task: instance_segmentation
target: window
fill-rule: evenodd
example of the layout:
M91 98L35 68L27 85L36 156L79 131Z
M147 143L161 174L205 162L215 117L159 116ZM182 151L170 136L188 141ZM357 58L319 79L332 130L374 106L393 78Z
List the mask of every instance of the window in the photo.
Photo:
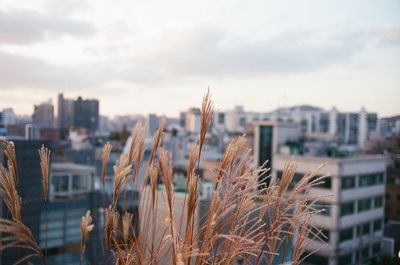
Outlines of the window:
M365 175L360 175L359 178L359 187L365 187L374 185L375 175L373 174L369 174Z
M383 173L378 173L376 176L376 184L383 184L384 182L384 177Z
M291 190L300 182L304 175L302 174L295 173L292 178L291 182L289 183L288 188L289 192ZM283 172L281 171L277 171L277 179L280 180L281 180Z
M372 247L372 253L375 257L375 255L379 255L380 253L380 244L381 243L377 242L373 244Z
M355 188L355 177L353 176L350 176L346 177L342 177L341 181L341 185L343 190Z
M349 203L345 203L341 204L341 216L343 216L350 215L354 213L354 202L347 202Z
M367 247L362 248L362 256L363 260L365 260L369 258L369 246L365 246Z
M67 192L68 190L68 175L56 175L52 177L52 183L54 186L54 190L57 192Z
M329 203L325 202L318 201L313 204L313 208L318 211L320 215L330 216L331 212L331 205Z
M360 175L359 178L359 186L361 187L365 187L375 185L379 185L384 183L384 177L383 173L373 173L371 174Z
M341 242L352 239L353 237L353 228L351 227L352 228L343 229L345 230L340 230L339 237L340 242Z
M324 242L328 242L330 237L330 231L326 229L316 228L312 227L314 228L311 228L310 232L308 235L309 238L312 239L317 240L315 241L323 240Z
M383 206L383 198L382 196L378 196L374 198L374 206L375 208L379 208Z
M382 223L380 219L376 220L373 222L373 231L377 231L381 230Z
M364 235L368 235L370 232L370 223L366 223L357 227L357 236L359 237Z
M352 256L353 256L351 252L350 254L349 254L342 256L339 257L338 264L343 265L353 264L352 263Z
M315 254L311 254L311 256L309 252L304 252L301 258L303 259L304 257L304 262L306 263L313 264L324 265L328 265L329 263L329 259L326 257Z
M320 184L316 185L315 185L312 187L323 189L331 189L332 185L332 182L331 177L325 177L325 178L317 182L321 182ZM310 181L312 181L321 177L322 176L317 176L313 177Z
M80 175L74 174L72 177L72 187L73 191L76 191L80 189Z
M358 212L367 211L371 209L372 199L370 198L366 198L368 199L363 199L358 201Z

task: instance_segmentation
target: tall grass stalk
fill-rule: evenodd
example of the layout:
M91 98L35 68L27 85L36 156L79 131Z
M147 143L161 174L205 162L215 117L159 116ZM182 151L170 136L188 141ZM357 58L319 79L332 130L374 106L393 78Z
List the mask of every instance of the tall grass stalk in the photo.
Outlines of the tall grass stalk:
M268 168L254 166L251 152L244 136L237 137L230 142L217 166L213 171L215 183L205 216L199 216L200 198L202 181L199 174L202 150L214 115L214 104L211 99L211 95L208 90L203 99L201 111L201 126L198 141L191 150L188 160L186 178L186 191L182 203L178 203L174 185L174 170L170 154L163 146L164 119L161 121L158 129L154 135L149 158L146 163L142 162L146 132L145 126L138 122L131 135L131 143L127 153L121 155L114 166L114 182L110 206L105 207L104 242L107 257L111 257L113 264L139 265L158 264L200 265L211 264L234 264L239 260L247 264L272 264L277 258L283 263L291 241L295 242L291 257L291 263L297 265L303 260L305 250L310 243L310 237L320 241L324 240L320 232L315 233L312 217L319 212L312 207L317 198L310 195L309 190L322 182L324 177L315 178L319 169L307 174L293 188L291 184L297 167L292 163L288 162L281 177L276 180L269 180L269 186L259 183L260 176L267 176ZM0 219L0 232L11 236L1 237L0 250L12 247L28 248L32 251L32 255L41 256L41 251L29 230L21 221L21 200L16 189L18 177L16 169L15 152L10 145L7 150L8 168L0 166L0 189L3 199L11 214L11 220ZM128 212L120 213L118 208L120 195L130 183L140 192L139 213L137 217ZM94 228L89 211L81 220L81 260L83 260L88 233ZM102 152L102 172L101 177L104 191L106 168L112 146L108 142ZM49 166L49 154L41 148L42 172L47 173L43 165ZM141 164L145 167L144 176L138 177ZM48 187L48 179L44 178L47 183L44 188ZM143 183L139 184L138 179L142 179ZM135 219L136 227L132 224Z

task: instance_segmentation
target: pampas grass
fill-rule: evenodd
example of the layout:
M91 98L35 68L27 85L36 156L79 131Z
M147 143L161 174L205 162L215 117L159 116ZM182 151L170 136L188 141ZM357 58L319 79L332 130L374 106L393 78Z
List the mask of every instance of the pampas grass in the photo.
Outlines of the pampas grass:
M122 154L114 166L114 184L110 206L105 208L104 240L108 258L112 259L113 264L139 265L176 264L182 265L233 264L240 260L245 264L271 264L279 258L282 263L289 244L293 238L294 246L292 256L292 264L299 264L308 245L310 236L317 240L324 240L317 234L311 232L316 230L312 222L313 215L319 211L314 210L313 203L319 198L314 198L307 193L312 187L321 183L324 177L315 178L318 169L304 176L293 188L289 188L297 167L292 163L287 164L280 179L273 181L267 186L259 182L260 176L266 176L268 169L255 166L244 135L232 140L227 147L220 162L213 172L215 176L215 183L205 216L199 216L201 181L195 168L199 169L205 138L213 119L214 107L209 90L203 98L201 112L201 126L198 141L190 153L187 166L186 189L182 204L176 203L173 169L169 152L162 147L164 126L164 120L161 120L159 127L154 135L149 158L145 166L142 186L137 187L139 169L142 163L146 130L142 123L137 123L131 135L131 142L127 154ZM0 190L4 201L11 213L12 221L0 219L0 232L13 233L13 237L2 237L1 241L7 248L13 246L30 248L36 256L41 253L29 231L21 222L21 200L16 190L17 174L14 152L11 143L7 148L8 168L0 167ZM126 190L130 177L133 187L140 191L139 215L135 216L127 212L121 214L118 206L120 193ZM87 212L81 223L81 260L84 254L87 235L93 228L91 213ZM112 146L107 142L102 151L102 172L101 176L104 188L106 167ZM43 176L48 175L49 151L42 148L40 153ZM137 221L137 230L133 224L133 220ZM165 209L165 217L160 215ZM283 252L279 257L278 249Z
M39 152L40 160L41 171L42 175L42 179L43 193L44 201L47 201L48 199L49 179L50 156L50 150L42 145L42 146L38 152Z
M0 247L0 252L6 249L11 248L18 248L27 249L31 251L32 253L15 262L14 265L21 263L26 260L34 256L42 257L42 253L40 248L33 236L29 228L24 225L21 221L17 220L9 220L0 218L0 233L2 236L0 239L1 242Z
M109 158L111 152L112 146L108 141L104 146L102 152L101 156L102 158L102 173L101 177L102 181L103 189L104 190L106 178L106 169Z
M83 217L82 215L81 222L81 235L80 248L81 256L80 258L82 262L83 258L85 252L86 240L89 233L90 232L93 230L94 226L92 223L92 218L90 214L90 210L89 209Z
M12 219L17 222L21 222L22 212L22 200L17 191L18 173L16 166L17 165L16 160L15 148L13 143L7 141L5 144L5 153L7 158L7 162L8 168L3 167L0 163L0 194L5 204L9 210L11 214Z

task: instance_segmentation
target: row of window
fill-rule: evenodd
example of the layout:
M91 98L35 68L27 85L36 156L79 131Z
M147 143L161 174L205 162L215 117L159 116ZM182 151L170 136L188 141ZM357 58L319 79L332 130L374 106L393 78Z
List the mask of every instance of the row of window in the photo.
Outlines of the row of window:
M384 183L384 175L381 171L380 173L375 173L359 175L358 178L355 176L347 176L341 178L341 187L343 190L352 189L359 187L365 187L377 185L380 185ZM322 180L320 184L314 186L314 187L324 189L331 189L332 185L332 181L331 177L327 177ZM302 178L305 174L294 174L292 181L289 186L289 189L293 188ZM282 175L282 171L278 171L277 174L278 179L280 179ZM322 176L315 176L313 180L318 178Z
M379 208L383 206L383 197L381 196L376 196L378 197L362 199L357 201L357 212L360 212L367 211L373 208ZM322 202L320 201L313 204L313 208L317 211L322 215L329 216L331 215L331 204L326 202ZM351 202L341 204L341 216L345 216L347 215L354 214L355 212L355 201Z
M363 199L356 201L349 202L341 204L340 210L340 214L341 216L345 216L353 214L357 212L362 212L370 210L373 208L379 208L383 206L383 197L381 196L375 196L377 197Z
M372 232L380 231L382 228L382 219L378 219L371 222L369 222L359 225L355 227L351 227L346 229L340 230L339 235L339 241L341 242L349 240L351 240L354 238L366 235L368 235Z
M325 177L325 178L317 182L322 182L317 185L312 186L316 188L327 189L331 189L332 185L332 181L331 177ZM304 176L304 174L296 173L293 176L292 180L288 187L288 190L290 190L294 188L300 181ZM277 171L277 179L280 180L283 173L282 171ZM322 176L316 176L312 178L311 181L315 180L321 177Z
M71 182L71 185L72 191L86 190L89 177L85 175L73 174L70 179L70 175L66 174L64 175L53 175L52 178L52 184L54 188L54 191L59 192L68 192L69 190L69 182Z
M360 175L358 177L358 187L365 187L377 185L380 185L384 183L384 174L382 173L370 173L372 174L368 174ZM341 178L341 187L343 190L356 188L356 176L347 176Z
M380 254L380 244L381 243L377 242L370 245L368 245L364 247L359 250L345 255L339 256L338 263L338 264L343 265L348 265L357 263L361 262L357 259L361 256L363 260L366 260L370 258L370 253L372 253L372 256L376 256ZM305 251L302 257L307 264L324 265L328 265L329 263L329 258L324 256L319 255L315 253L311 254L309 252Z
M366 246L359 250L354 253L353 252L339 257L338 262L338 264L343 265L348 265L361 262L357 259L361 256L363 260L367 260L370 256L369 254L371 249L372 256L376 256L380 254L380 244L381 243L377 242L369 246L369 245ZM354 256L354 260L353 262L353 258Z

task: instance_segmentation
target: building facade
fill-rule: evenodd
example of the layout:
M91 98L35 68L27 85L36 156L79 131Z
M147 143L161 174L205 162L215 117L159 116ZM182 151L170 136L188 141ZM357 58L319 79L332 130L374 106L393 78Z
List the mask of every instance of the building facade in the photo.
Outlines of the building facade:
M315 207L323 209L321 213L313 217L313 222L327 239L325 244L319 241L313 240L306 252L315 252L306 259L307 264L334 265L359 264L378 257L385 251L382 247L385 195L386 168L387 158L379 155L354 155L346 157L329 157L322 155L315 156L313 152L307 153L293 152L292 147L295 140L301 136L301 124L272 122L261 122L255 125L253 136L255 163L261 165L268 159L267 167L271 168L271 181L279 179L287 162L292 160L298 167L291 186L293 186L306 174L325 164L316 175L327 177L323 183L310 189L310 195L315 196L318 200Z
M47 102L45 102L38 105L34 105L34 111L32 116L32 120L33 124L40 128L53 128L54 126L55 119L54 118L54 107L50 100Z
M63 129L76 128L83 128L95 133L99 126L99 101L94 99L84 99L81 97L79 97L75 100L68 99L64 99L63 94L59 94L58 99L58 124L59 128Z

